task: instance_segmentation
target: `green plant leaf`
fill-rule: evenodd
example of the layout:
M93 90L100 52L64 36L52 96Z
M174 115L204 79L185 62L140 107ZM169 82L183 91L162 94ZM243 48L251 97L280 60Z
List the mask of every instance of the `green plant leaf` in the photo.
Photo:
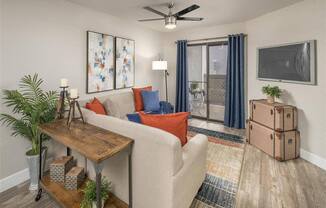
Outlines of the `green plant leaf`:
M4 103L6 106L12 109L12 114L17 114L16 118L12 115L6 114L0 114L0 120L2 124L7 126L11 128L13 136L22 136L30 140L32 144L32 150L31 152L35 154L39 152L39 142L40 138L48 138L50 137L41 134L38 128L40 124L51 122L55 119L56 108L56 104L58 97L57 91L44 92L41 87L43 80L39 78L37 74L32 75L34 76L28 75L24 76L20 81L18 90L3 90L4 98L3 96Z
M82 201L80 205L81 207L82 208L88 208L92 206L92 202L96 200L96 182L92 180L88 180L85 187L83 190L84 196ZM101 197L104 201L108 199L110 190L111 190L111 184L106 177L103 177L101 183Z
M281 89L277 86L271 87L273 86L268 85L267 86L263 86L262 89L263 94L267 94L266 95L278 98L280 97L282 93Z

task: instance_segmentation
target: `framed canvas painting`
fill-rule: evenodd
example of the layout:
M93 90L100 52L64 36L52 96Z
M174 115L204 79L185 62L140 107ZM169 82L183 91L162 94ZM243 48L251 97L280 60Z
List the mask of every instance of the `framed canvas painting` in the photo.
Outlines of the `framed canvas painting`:
M114 37L109 35L104 34L90 31L87 31L87 84L86 82L87 89L87 93L93 93L106 91L114 89L114 77L115 69L114 71L115 66L114 53L115 52L114 45Z
M115 83L116 89L127 88L132 87L134 86L135 68L135 41L133 40L116 37L116 66Z

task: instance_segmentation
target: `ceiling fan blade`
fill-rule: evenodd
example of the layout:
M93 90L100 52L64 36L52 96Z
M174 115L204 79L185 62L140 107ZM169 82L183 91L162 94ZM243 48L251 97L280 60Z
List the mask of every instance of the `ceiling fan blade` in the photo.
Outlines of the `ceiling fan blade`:
M166 18L154 18L152 19L147 19L137 20L140 22L152 21L163 20Z
M186 21L201 21L205 18L190 17L177 17L177 20Z
M150 11L161 16L166 17L167 15L150 7L146 6L148 7L143 7L143 9Z
M186 14L190 12L199 8L201 7L195 4L194 5L187 7L187 8L180 11L174 14L174 16L181 16Z

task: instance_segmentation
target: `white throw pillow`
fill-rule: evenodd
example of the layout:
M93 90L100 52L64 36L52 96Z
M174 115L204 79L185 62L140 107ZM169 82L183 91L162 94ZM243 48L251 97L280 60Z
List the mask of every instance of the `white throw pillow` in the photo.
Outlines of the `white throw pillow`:
M103 104L108 113L108 115L119 118L124 119L126 118L126 115L134 112L134 101L133 96L131 92L126 92L128 93L122 93L109 95L107 99L103 102Z

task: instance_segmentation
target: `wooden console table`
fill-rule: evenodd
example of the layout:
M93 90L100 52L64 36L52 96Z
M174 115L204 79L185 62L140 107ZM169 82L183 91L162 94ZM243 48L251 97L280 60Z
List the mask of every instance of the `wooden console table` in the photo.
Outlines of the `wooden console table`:
M103 165L103 161L124 150L128 150L129 182L129 206L131 208L132 206L132 189L131 156L131 148L133 141L132 139L125 137L107 130L79 121L72 122L70 128L66 125L67 121L66 119L61 119L48 124L44 124L39 127L42 133L49 135L51 138L67 147L67 155L70 155L70 149L76 151L92 162L96 173L96 186L97 208L101 208L100 190ZM52 196L58 203L64 207L78 207L81 201L83 196L80 188L76 191L68 191L60 184L52 182L51 181L48 175L41 178L41 168L39 168L41 185L35 200L37 201L41 198L42 188ZM105 205L106 208L120 208L128 207L128 205L112 195L110 195L110 198ZM85 160L85 173L87 173L87 160ZM42 141L40 141L40 149L42 149ZM42 163L40 154L40 167Z

